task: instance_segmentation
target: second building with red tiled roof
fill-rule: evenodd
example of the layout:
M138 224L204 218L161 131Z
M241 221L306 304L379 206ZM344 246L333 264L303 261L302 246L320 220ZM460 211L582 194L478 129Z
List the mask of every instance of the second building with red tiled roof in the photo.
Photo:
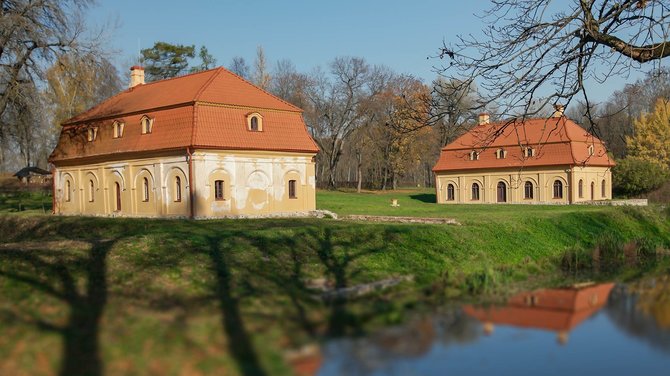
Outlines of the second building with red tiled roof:
M219 68L145 84L143 68L136 66L131 69L130 88L63 123L59 141L49 160L54 166L54 211L59 214L162 217L167 216L198 218L306 213L315 209L315 156L319 149L308 132L300 109L264 91L223 68Z
M562 204L606 200L612 199L611 168L614 164L603 142L563 115L563 108L559 106L552 117L543 119L511 120L491 123L487 114L479 115L479 124L465 134L443 148L435 166L437 203L547 203Z

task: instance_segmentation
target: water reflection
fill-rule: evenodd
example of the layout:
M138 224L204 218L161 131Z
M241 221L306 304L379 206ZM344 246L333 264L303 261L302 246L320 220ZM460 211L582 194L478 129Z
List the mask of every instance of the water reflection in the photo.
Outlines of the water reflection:
M431 315L417 316L400 326L380 330L361 338L340 339L328 341L318 350L319 368L303 374L335 375L476 374L587 374L593 373L624 374L666 374L670 363L670 276L629 285L615 285L611 283L581 285L558 289L545 289L514 295L505 305L488 307L472 305L450 308Z
M511 297L505 306L501 307L484 308L468 305L463 307L464 312L483 323L484 332L488 335L493 335L495 325L508 325L523 328L548 330L556 333L558 342L565 345L568 341L570 332L582 322L601 309L606 303L614 284L608 283L598 285L588 284L556 289L545 289L529 292L525 292Z

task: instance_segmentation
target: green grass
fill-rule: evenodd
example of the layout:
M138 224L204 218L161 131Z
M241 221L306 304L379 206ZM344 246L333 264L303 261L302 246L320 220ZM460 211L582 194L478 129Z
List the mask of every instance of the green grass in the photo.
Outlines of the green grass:
M47 214L51 212L52 204L52 198L50 194L40 190L34 191L0 191L0 213L7 213L28 212L26 214L33 214L38 213L43 214Z
M659 207L633 208L559 206L444 206L429 203L428 191L377 194L318 193L318 206L342 214L381 214L456 217L463 226L435 225L373 224L323 219L227 220L197 221L40 216L41 209L35 207L28 215L0 214L0 356L0 374L184 374L292 374L284 351L335 336L363 334L381 325L401 321L408 312L431 307L456 294L496 293L498 285L512 282L519 288L566 278L559 270L565 250L589 249L613 233L620 242L644 238L648 245L670 246L670 224L667 213ZM402 275L413 275L415 279L378 294L344 302L325 303L310 283L323 278L331 286L349 286ZM391 197L400 199L400 211L389 206ZM626 279L640 274L627 272ZM657 272L662 264L649 267Z
M465 223L481 223L502 222L507 223L522 219L526 217L543 219L558 216L569 213L597 213L611 209L607 207L582 205L578 206L566 205L515 205L483 204L437 205L434 190L430 189L420 189L422 190L372 191L360 193L341 191L326 191L322 190L317 192L317 208L330 210L340 215L364 214L373 215L406 216L418 217L453 218ZM391 199L398 199L399 207L391 207Z

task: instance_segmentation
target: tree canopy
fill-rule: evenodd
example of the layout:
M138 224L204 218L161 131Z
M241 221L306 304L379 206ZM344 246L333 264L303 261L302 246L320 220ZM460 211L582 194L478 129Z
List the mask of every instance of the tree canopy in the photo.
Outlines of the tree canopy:
M443 45L438 56L446 61L440 68L442 75L450 79L460 80L464 87L476 83L481 89L481 103L487 107L496 106L503 115L536 115L548 104L567 104L578 94L586 104L587 118L591 119L588 90L585 83L589 78L602 82L613 76L626 75L630 70L658 61L670 55L670 43L667 39L670 13L670 0L625 0L621 1L601 0L576 0L566 1L544 0L495 0L483 19L485 23L481 35L458 36L457 40Z
M189 59L195 58L195 45L188 46L172 44L160 41L155 43L153 47L141 50L142 60L144 66L147 81L154 81L174 77L188 71Z

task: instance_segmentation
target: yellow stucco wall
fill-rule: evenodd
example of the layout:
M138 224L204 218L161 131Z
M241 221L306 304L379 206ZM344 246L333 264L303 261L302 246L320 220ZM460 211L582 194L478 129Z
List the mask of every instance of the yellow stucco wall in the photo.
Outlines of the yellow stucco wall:
M303 212L315 210L315 167L312 158L314 154L234 151L196 151L192 155L194 187L194 217L199 218ZM59 214L154 217L187 217L191 215L188 159L185 155L138 159L73 166L57 166L55 173L55 212ZM217 179L224 181L224 196L221 201L214 198L214 183ZM290 180L296 180L296 190L295 199L288 196L288 185ZM118 200L116 189L117 183L120 189ZM69 183L69 196L66 192Z
M591 183L594 183L594 200L607 200L612 198L611 191L611 170L606 167L590 167L554 166L550 167L531 168L522 170L514 169L475 170L444 173L440 172L436 173L436 184L437 202L443 204L474 203L498 203L498 183L504 183L506 203L519 203L534 204L541 203L562 204L591 201L590 191ZM562 186L562 197L558 198L554 197L554 181L560 181ZM472 188L474 182L480 185L480 195L479 200L472 200ZM531 182L533 194L531 199L525 197L525 188L526 182ZM454 200L448 200L447 193L449 184L454 185ZM578 190L578 183L580 179L584 182L583 197L579 197ZM601 195L603 180L605 184L605 195Z
M195 213L196 217L215 217L229 215L250 215L312 211L316 209L315 192L315 165L312 160L313 154L297 153L234 151L197 151L193 154L194 178L197 189ZM224 200L215 200L215 180L224 180ZM296 180L296 198L289 198L288 185L290 180Z

